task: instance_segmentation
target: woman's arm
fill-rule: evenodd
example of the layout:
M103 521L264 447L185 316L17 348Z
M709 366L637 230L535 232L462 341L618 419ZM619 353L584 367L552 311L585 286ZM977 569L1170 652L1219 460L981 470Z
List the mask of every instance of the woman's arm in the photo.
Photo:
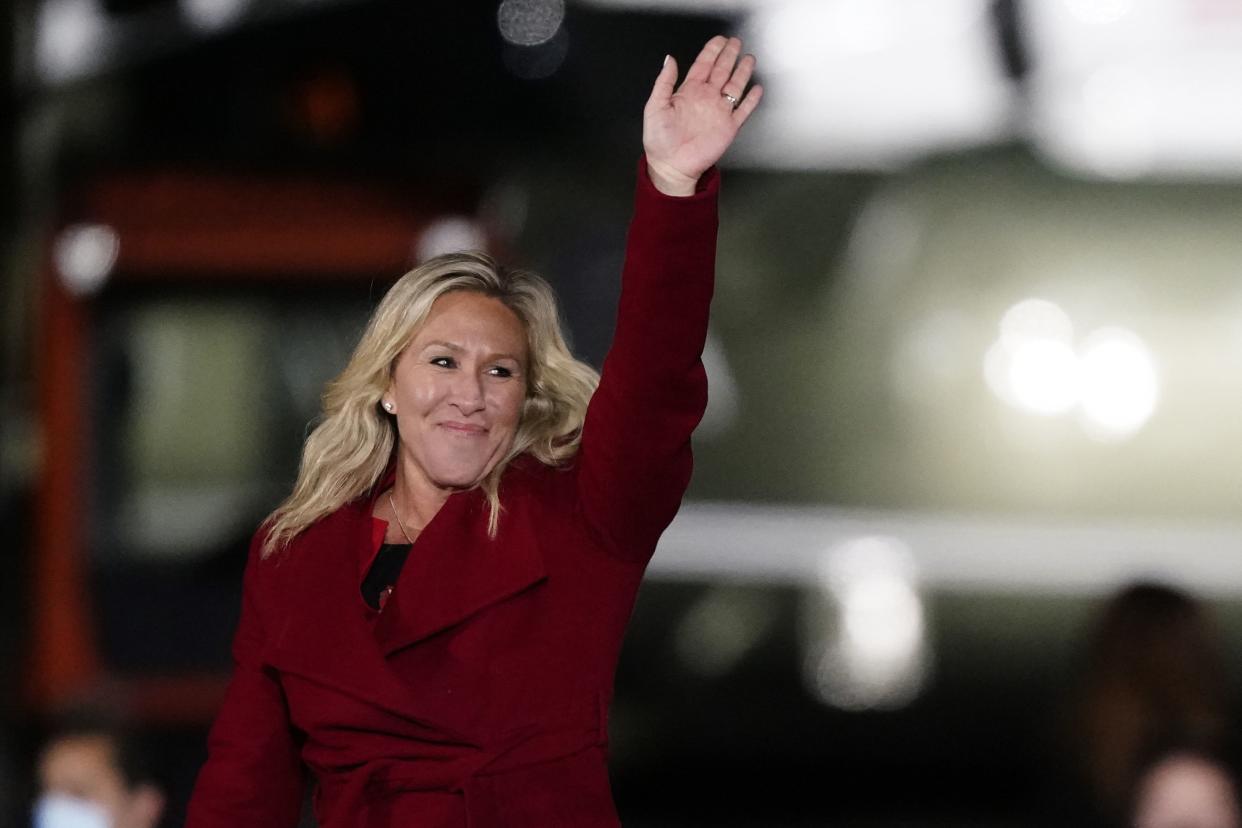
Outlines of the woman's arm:
M714 276L719 176L714 167L758 102L762 89L756 86L743 96L755 62L749 54L739 61L741 41L719 37L709 41L675 93L676 63L668 57L644 111L644 158L640 165L634 215L629 234L616 332L597 391L588 410L578 465L579 494L586 519L611 552L645 562L679 505L691 472L690 436L706 408L706 376L701 362Z
M198 777L188 810L186 828L294 828L299 822L304 790L304 772L281 685L272 670L260 661L263 638L261 619L255 596L262 532L253 539L243 584L242 612L233 643L234 673L208 739L208 759Z

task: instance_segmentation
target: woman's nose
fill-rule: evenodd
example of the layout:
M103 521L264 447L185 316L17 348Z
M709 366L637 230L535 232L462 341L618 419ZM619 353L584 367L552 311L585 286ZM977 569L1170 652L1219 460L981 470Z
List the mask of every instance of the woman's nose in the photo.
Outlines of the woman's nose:
M465 413L472 413L484 407L484 394L482 380L475 372L465 371L460 371L454 378L452 403L456 405Z

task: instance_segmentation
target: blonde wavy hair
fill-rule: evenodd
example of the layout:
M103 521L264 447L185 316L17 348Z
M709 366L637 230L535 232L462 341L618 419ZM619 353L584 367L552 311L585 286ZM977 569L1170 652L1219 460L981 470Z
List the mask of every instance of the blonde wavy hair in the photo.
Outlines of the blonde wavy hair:
M396 419L381 408L381 398L388 389L398 360L440 296L453 291L472 291L498 300L516 314L526 330L528 363L525 397L512 447L478 484L485 492L490 506L488 533L495 538L501 511L498 485L509 462L526 452L547 465L559 465L577 453L587 406L600 378L594 368L574 358L565 342L554 292L545 279L524 270L507 270L482 253L456 253L435 257L402 277L386 294L369 321L345 369L327 385L323 397L323 416L304 443L299 473L291 495L263 522L267 530L262 550L264 557L281 548L318 520L374 488L392 459L398 442Z

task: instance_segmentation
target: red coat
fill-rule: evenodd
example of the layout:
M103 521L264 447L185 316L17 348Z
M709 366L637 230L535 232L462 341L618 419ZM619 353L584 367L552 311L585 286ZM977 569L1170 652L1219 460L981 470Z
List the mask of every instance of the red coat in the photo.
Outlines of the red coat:
M371 613L359 593L362 569L379 542L370 497L348 504L302 533L287 551L260 561L254 542L245 578L242 613L234 644L235 674L209 738L209 759L200 773L189 810L188 828L292 828L298 822L307 768L315 784L315 809L321 828L603 828L618 825L607 774L607 720L618 653L642 573L663 530L676 513L691 472L690 436L706 406L706 379L701 362L714 272L717 171L706 173L695 196L674 199L656 191L642 162L615 338L586 418L580 454L567 468L549 468L528 457L516 459L504 476L498 537L488 539L486 501L478 490L453 494L416 541L382 614Z

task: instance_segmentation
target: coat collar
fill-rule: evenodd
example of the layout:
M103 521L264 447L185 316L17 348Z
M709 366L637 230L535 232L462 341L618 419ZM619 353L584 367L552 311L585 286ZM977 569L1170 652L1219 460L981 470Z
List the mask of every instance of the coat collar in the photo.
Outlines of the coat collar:
M496 539L487 536L488 506L484 493L478 489L452 494L417 539L404 565L392 595L374 628L376 640L385 657L464 621L485 608L525 590L546 578L546 572L529 514L515 503L506 505ZM370 503L362 501L362 523L369 526Z

